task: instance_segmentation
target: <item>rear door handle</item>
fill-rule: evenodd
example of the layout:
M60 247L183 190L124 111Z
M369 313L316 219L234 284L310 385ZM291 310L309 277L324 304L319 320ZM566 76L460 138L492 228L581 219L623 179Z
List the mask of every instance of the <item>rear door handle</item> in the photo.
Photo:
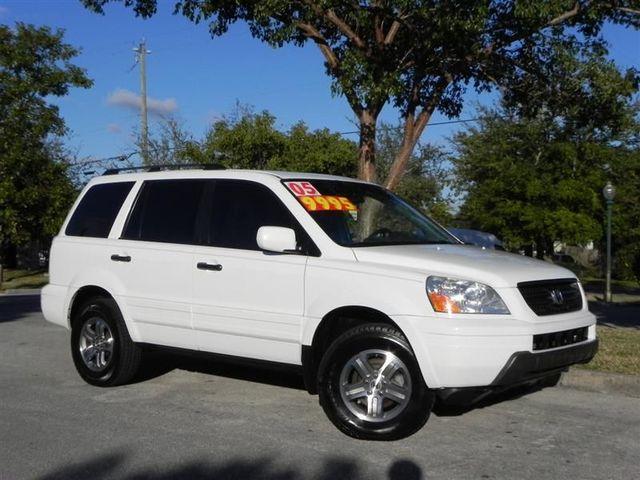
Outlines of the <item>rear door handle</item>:
M120 255L116 254L114 254L110 257L112 261L125 262L129 262L131 261L131 257L127 255L127 256Z
M201 270L220 271L221 271L223 267L222 266L221 264L211 264L204 262L198 262L197 264L197 268Z

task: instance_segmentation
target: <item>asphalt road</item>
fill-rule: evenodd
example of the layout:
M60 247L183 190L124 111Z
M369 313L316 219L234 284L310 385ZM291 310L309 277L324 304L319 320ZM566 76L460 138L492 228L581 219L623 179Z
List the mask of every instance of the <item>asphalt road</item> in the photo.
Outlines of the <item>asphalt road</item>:
M167 479L219 480L224 479L301 480L368 479L409 480L447 478L474 479L527 478L640 479L640 399L583 392L557 387L507 399L466 412L443 412L432 416L423 431L405 440L389 443L355 441L339 433L324 416L314 396L307 395L296 376L248 368L175 358L156 359L157 368L148 372L146 381L113 389L101 389L84 384L73 370L68 347L68 333L63 329L43 322L37 296L0 297L0 479Z

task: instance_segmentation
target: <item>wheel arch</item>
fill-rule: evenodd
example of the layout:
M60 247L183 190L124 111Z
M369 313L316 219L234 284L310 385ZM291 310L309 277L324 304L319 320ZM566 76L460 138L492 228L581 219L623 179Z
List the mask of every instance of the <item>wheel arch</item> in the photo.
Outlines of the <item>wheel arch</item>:
M302 345L302 362L304 382L308 393L317 394L317 372L322 356L331 343L340 335L350 329L366 323L380 323L390 325L399 331L409 340L399 325L383 312L374 308L358 305L351 305L335 308L322 317L322 319L314 331L311 345Z
M139 341L138 332L128 314L126 307L113 289L96 283L87 283L74 291L69 300L67 310L67 324L71 329L74 316L77 312L77 308L79 308L85 300L94 296L103 296L113 299L121 313L127 329L133 341Z
M75 291L70 300L67 315L68 326L72 328L74 319L80 307L87 299L100 296L115 299L111 293L102 287L95 285L86 285L79 288Z

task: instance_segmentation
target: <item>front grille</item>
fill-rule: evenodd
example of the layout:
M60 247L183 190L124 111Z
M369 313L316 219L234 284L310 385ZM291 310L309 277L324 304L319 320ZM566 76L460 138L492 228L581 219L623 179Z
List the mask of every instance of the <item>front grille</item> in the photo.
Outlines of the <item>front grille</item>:
M560 279L554 280L523 282L517 284L519 290L529 307L539 316L552 315L577 311L582 308L582 298L579 286L576 279Z
M587 340L588 336L588 327L583 327L579 328L557 332L534 335L533 340L533 350L543 350L570 345Z

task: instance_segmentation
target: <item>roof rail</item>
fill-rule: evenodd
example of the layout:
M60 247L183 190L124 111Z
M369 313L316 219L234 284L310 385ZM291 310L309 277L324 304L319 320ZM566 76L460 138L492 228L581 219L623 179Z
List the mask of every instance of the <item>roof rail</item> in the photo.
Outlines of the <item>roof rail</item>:
M223 170L227 168L222 165L214 164L188 163L190 164L168 164L154 165L131 167L110 168L104 171L102 175L115 175L122 172L133 171L137 171L156 172L164 170L177 170L185 168L209 170Z

